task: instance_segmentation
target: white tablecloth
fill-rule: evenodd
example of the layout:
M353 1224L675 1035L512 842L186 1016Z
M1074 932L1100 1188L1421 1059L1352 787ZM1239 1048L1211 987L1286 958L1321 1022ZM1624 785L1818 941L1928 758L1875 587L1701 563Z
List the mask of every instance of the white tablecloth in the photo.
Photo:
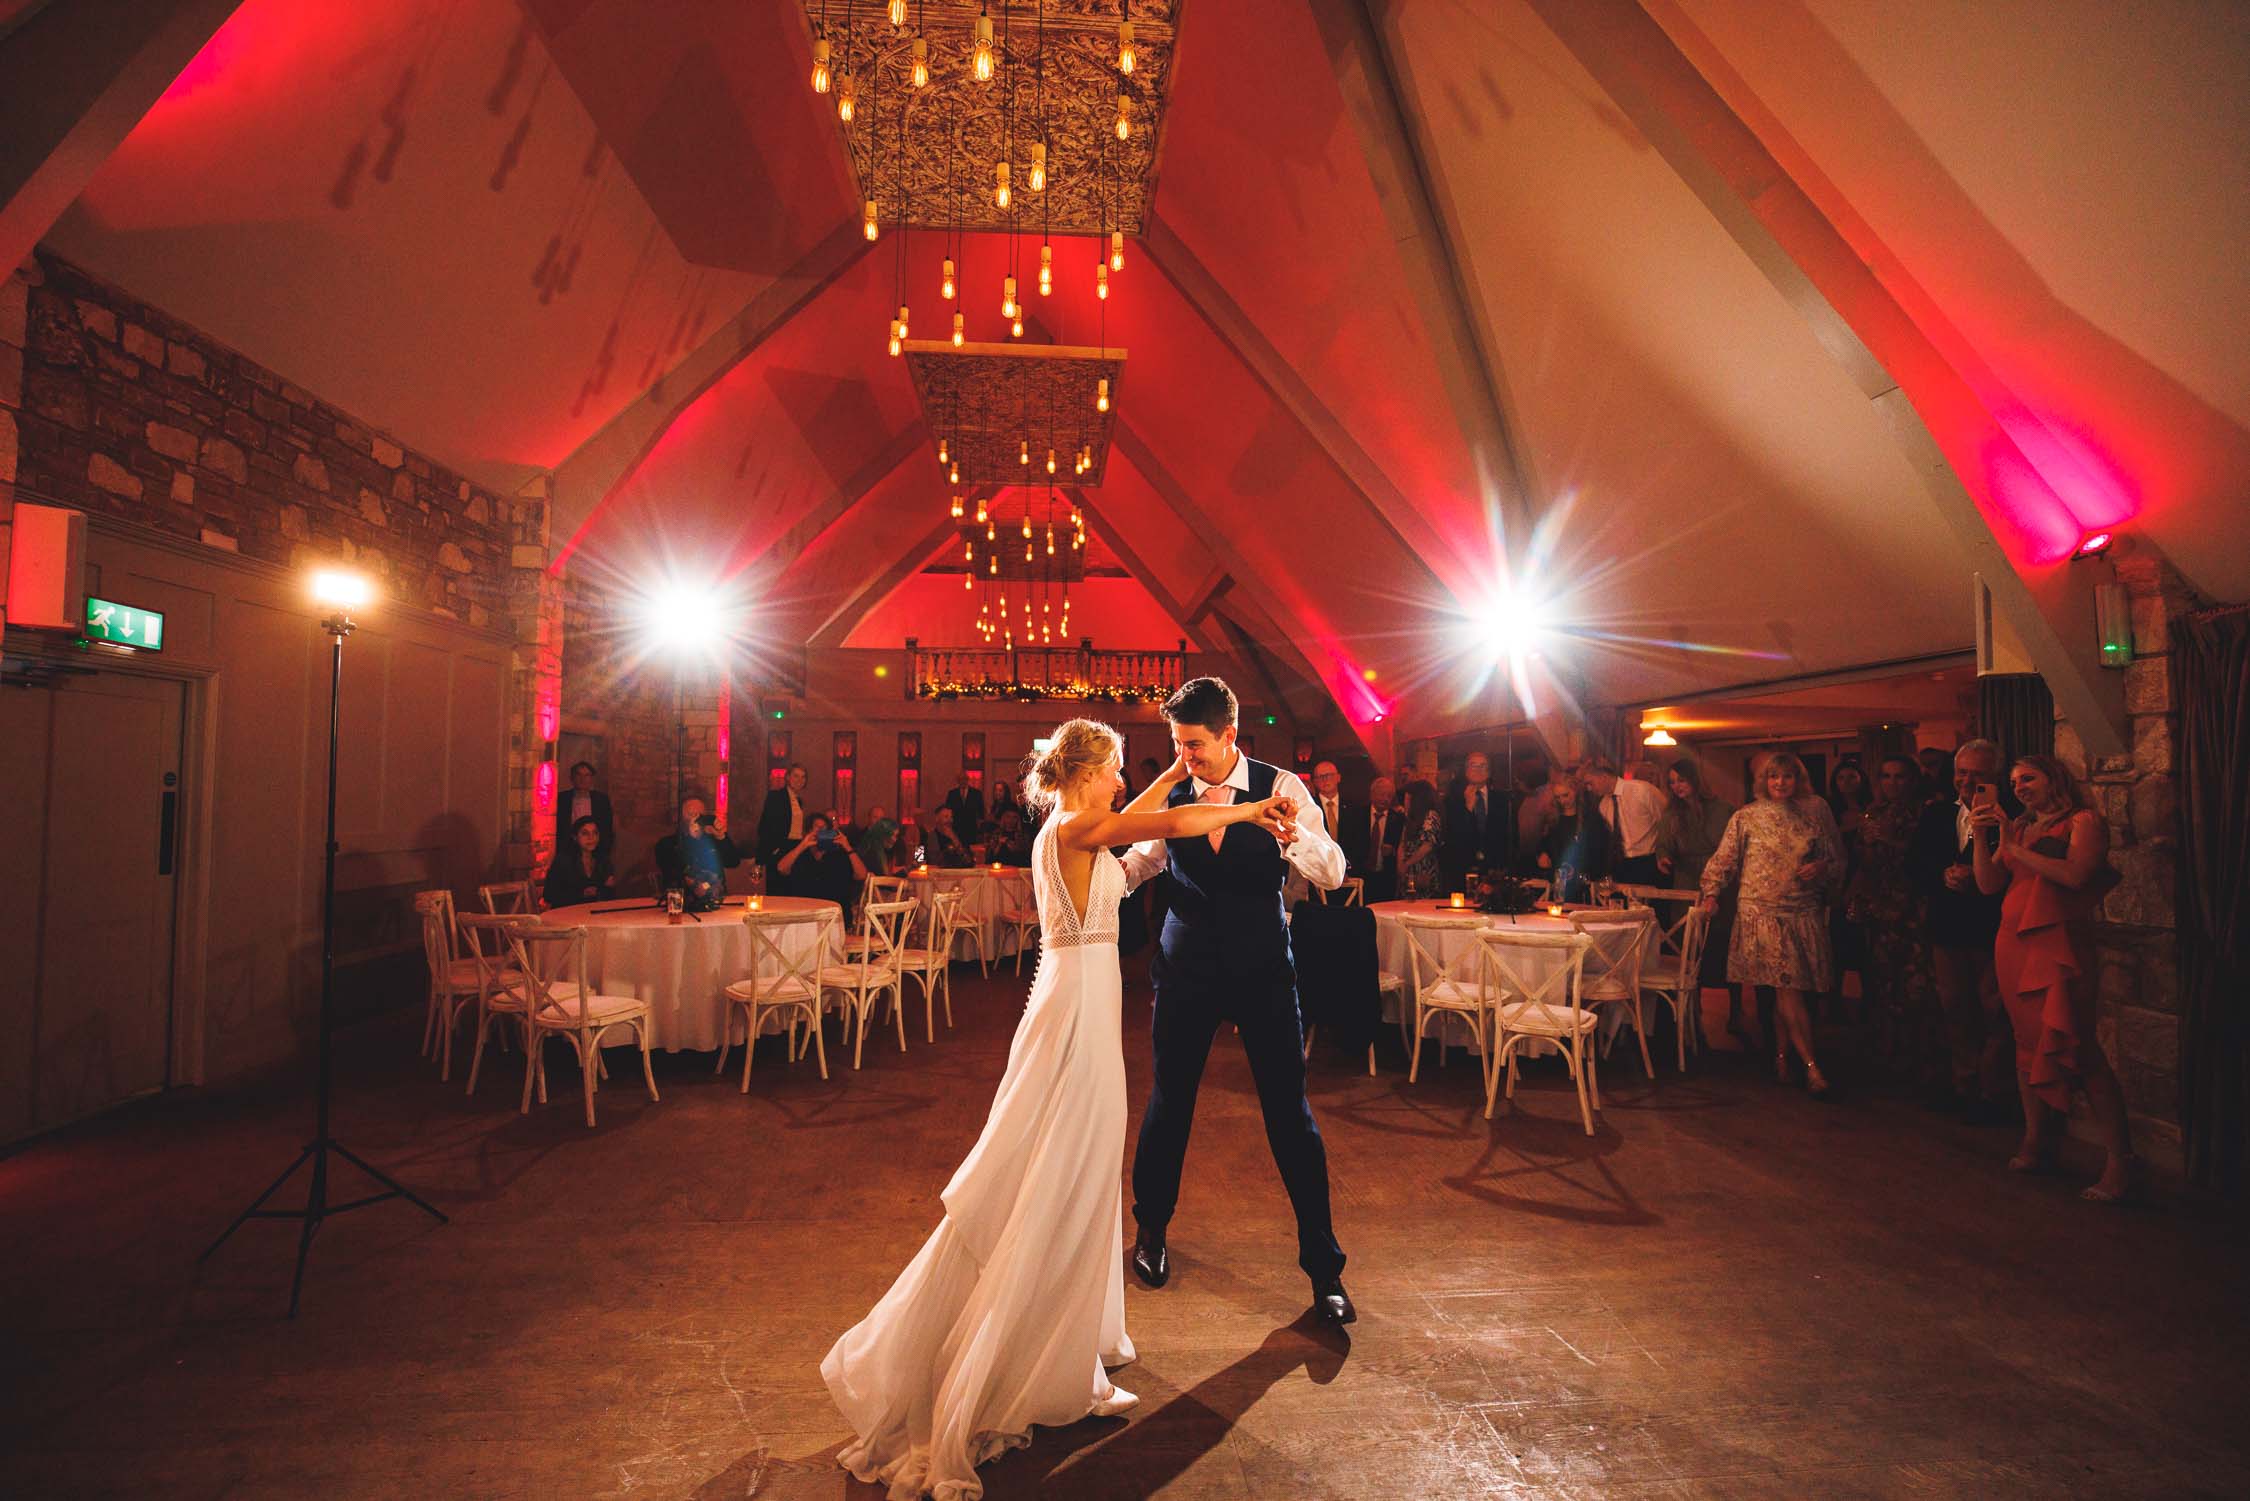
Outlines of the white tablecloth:
M599 911L620 903L597 903L550 909L540 920L552 926L585 926L587 979L598 993L635 997L651 1004L650 1045L668 1052L717 1049L730 1012L723 993L725 985L749 976L755 944L743 920L742 899L734 898L723 908L672 924L660 907L642 906L620 911ZM836 903L813 898L764 896L763 910L778 912L841 911ZM784 928L784 943L795 959L797 948L811 943L815 927ZM633 1046L629 1028L609 1033L607 1046ZM841 960L840 945L829 958Z
M967 922L987 934L988 954L1013 953L1016 943L998 919L1000 913L1010 908L1031 909L1034 901L1030 870L1019 867L994 868L988 865L962 868L920 868L905 870L912 896L926 912L935 892L951 890L963 892L961 911ZM954 957L971 958L976 952L975 939L965 932L956 939Z
M1472 912L1456 915L1429 899L1373 903L1380 968L1406 982L1403 992L1385 994L1385 1020L1397 1021L1398 1007L1411 1007L1413 976L1409 940L1399 918L1409 914L1443 919L1449 926L1434 935L1425 929L1419 936L1424 948L1450 965L1487 928L1514 928L1522 932L1567 933L1574 930L1569 915L1555 916L1542 909L1512 916L1498 916ZM1527 978L1542 979L1562 963L1560 956L1527 951L1519 965ZM1456 1016L1445 1018L1447 1043L1475 1047L1465 1022ZM1653 909L1640 906L1629 911L1648 925L1655 922ZM1597 933L1595 941L1608 947L1619 941ZM1613 1027L1623 1021L1621 1016L1609 1024ZM1644 972L1649 960L1644 948Z

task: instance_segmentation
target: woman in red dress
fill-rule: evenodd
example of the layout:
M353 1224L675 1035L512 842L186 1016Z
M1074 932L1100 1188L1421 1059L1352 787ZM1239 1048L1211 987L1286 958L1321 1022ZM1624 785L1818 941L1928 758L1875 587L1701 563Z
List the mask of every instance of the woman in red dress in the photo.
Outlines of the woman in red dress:
M2082 1193L2091 1202L2116 1202L2130 1190L2133 1161L2121 1088L2096 1038L2095 963L2091 929L2095 907L2111 881L2106 823L2085 801L2067 770L2049 756L2020 757L2011 769L2011 784L2026 813L2011 823L1988 794L1972 808L1974 876L1986 895L2006 893L1995 951L1995 973L2015 1033L2018 1080L2025 1118L2025 1142L2007 1167L2014 1172L2037 1172L2054 1166L2054 1117L2067 1115L2072 1087L2083 1088L2103 1139L2108 1158L2101 1178Z

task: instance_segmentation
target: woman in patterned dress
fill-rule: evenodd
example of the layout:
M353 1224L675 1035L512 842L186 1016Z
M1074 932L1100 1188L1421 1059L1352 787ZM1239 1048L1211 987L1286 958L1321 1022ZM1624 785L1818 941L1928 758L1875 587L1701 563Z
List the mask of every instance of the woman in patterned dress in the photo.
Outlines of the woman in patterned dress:
M1786 1082L1791 1047L1804 1062L1808 1092L1818 1097L1830 1088L1815 1059L1805 995L1829 989L1834 970L1827 921L1827 887L1842 876L1843 861L1834 821L1825 803L1811 795L1803 763L1793 753L1779 752L1768 759L1760 777L1761 796L1734 814L1704 871L1701 883L1705 913L1716 913L1720 894L1731 883L1739 886L1735 928L1730 943L1728 975L1732 983L1771 986L1776 991L1777 1077Z

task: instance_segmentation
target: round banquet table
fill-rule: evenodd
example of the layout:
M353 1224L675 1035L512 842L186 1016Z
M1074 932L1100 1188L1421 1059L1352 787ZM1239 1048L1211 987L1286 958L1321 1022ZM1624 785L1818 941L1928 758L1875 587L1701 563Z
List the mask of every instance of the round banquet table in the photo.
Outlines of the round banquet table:
M592 903L549 909L540 920L554 927L586 927L586 980L600 994L628 996L650 1003L650 1046L669 1052L717 1049L734 1010L725 1002L724 986L749 976L755 948L744 920L744 898L730 898L720 909L671 923L661 906L643 905L620 910L621 902ZM821 899L772 895L761 898L764 912L842 911L837 903ZM783 930L781 940L793 959L811 943L815 929L808 925ZM630 1028L609 1032L604 1046L635 1046ZM840 937L827 960L841 961Z
M1429 898L1370 904L1369 911L1375 916L1379 968L1402 978L1405 989L1384 994L1385 1020L1397 1021L1400 1008L1411 1007L1412 965L1408 937L1399 919L1408 914L1442 919L1448 925L1434 937L1425 932L1421 942L1444 962L1452 963L1483 929L1492 928L1544 933L1573 932L1570 912L1597 912L1592 908L1567 909L1560 917L1541 908L1510 916L1467 911L1456 913ZM1562 963L1559 957L1527 951L1520 964L1527 977L1542 978ZM1443 1022L1446 1043L1475 1049L1477 1045L1461 1017L1448 1015ZM1643 906L1626 910L1647 924L1655 923L1654 909ZM1622 1014L1605 1018L1605 1031L1614 1031L1622 1022ZM1644 947L1643 966L1645 974L1652 957ZM1546 1052L1545 1045L1528 1046L1531 1052ZM1605 944L1605 935L1596 934L1596 944Z
M914 867L901 872L909 882L908 890L926 914L936 891L961 891L961 912L968 925L986 934L987 953L994 957L1014 952L1013 936L1002 928L998 914L1012 907L1031 908L1033 900L1029 868L981 865L968 867ZM977 953L975 936L965 931L956 937L954 958L971 958Z

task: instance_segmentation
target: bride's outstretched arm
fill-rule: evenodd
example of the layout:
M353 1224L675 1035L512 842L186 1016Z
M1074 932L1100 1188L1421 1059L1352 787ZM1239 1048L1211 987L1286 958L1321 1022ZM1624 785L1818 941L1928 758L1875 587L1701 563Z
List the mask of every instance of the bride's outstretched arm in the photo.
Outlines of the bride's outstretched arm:
M1293 817L1296 809L1287 799L1271 798L1259 801L1224 804L1195 803L1147 812L1093 812L1076 815L1058 826L1056 837L1071 848L1087 850L1207 834L1233 823L1259 821L1278 826Z

